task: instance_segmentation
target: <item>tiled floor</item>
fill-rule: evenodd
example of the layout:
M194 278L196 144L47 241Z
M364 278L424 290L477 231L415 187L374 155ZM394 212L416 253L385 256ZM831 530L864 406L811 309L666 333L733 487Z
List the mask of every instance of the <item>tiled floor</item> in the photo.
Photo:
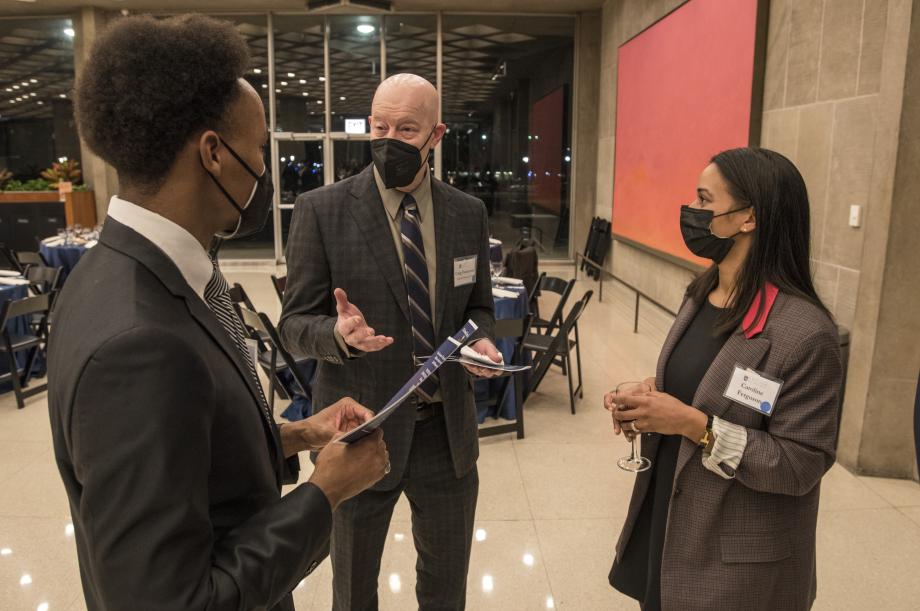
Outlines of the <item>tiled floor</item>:
M569 415L563 376L551 372L539 392L527 402L527 438L519 442L508 435L483 440L480 464L481 490L469 580L468 608L474 610L572 609L576 611L638 609L637 605L608 588L606 577L634 477L616 468L614 460L629 449L624 441L613 436L608 417L599 405L602 394L620 381L651 375L669 319L650 306L643 306L639 335L632 334L632 297L625 291L608 284L604 303L593 300L581 322L586 389L575 416ZM0 610L84 610L66 497L53 460L45 400L40 396L18 411L10 394L0 396ZM909 610L920 606L920 486L913 482L857 477L836 465L824 479L818 530L818 609L839 611L868 609ZM414 551L411 541L408 506L400 502L394 517L380 575L381 609L414 609ZM259 307L276 318L279 309L265 269L229 268L228 278L242 283ZM294 592L298 610L331 608L331 573L328 561ZM585 283L578 284L576 295L590 287Z

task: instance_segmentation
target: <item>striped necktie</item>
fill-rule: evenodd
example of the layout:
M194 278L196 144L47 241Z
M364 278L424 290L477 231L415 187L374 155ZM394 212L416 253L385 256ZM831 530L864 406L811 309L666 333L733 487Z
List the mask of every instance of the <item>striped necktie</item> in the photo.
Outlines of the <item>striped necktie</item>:
M429 277L417 203L411 194L405 194L401 205L402 215L400 227L402 249L404 257L404 268L406 280L413 340L414 356L431 355L435 350L435 336L432 322ZM433 374L418 388L417 392L422 402L431 403L438 388L437 374Z
M253 362L248 348L245 341L245 332L242 324L233 308L229 293L229 285L220 271L216 261L214 261L214 270L211 277L206 286L204 293L204 301L218 319L224 329L240 351L243 356L259 394L261 411L270 428L273 421Z

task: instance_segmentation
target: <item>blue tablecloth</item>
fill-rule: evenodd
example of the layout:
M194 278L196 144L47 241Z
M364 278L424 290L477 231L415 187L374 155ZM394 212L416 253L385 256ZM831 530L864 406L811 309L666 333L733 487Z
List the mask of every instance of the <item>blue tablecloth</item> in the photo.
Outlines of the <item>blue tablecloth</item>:
M510 420L516 420L514 378L499 378L490 380L477 380L474 386L477 408L478 420L480 424L489 416L496 418L500 417ZM526 291L520 291L520 295L515 298L508 298L498 297L494 299L496 319L516 319L523 318L527 312L527 296ZM513 357L517 342L509 338L498 339L496 344L506 363L512 363ZM491 398L496 398L500 393L504 393L500 406L489 408L487 404Z
M0 285L0 305L8 300L22 299L29 296L28 286L14 286ZM9 323L9 331L12 336L30 334L28 317L13 318ZM7 374L10 370L6 353L1 353L0 358L0 374ZM29 351L23 351L17 354L17 363L20 368L25 367L30 353ZM34 376L44 375L44 362L40 357L35 366ZM0 386L0 392L7 392L13 389L11 383L7 382Z
M78 245L66 246L49 246L42 244L40 247L40 252L52 267L58 267L62 268L62 280L66 278L77 264L81 258L88 250L85 246Z

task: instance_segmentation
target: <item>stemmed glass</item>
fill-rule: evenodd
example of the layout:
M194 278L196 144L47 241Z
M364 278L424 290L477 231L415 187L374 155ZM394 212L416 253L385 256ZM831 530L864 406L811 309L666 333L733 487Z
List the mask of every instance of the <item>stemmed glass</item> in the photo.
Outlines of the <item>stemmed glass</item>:
M632 472L640 472L648 470L651 466L651 462L648 458L641 456L637 449L636 439L638 435L634 430L629 430L623 429L623 433L631 443L631 455L620 458L617 462L618 467L624 470ZM624 382L617 385L615 392L617 397L625 395L644 394L651 392L649 385L641 382ZM632 408L615 404L614 409L621 411L627 411ZM625 425L632 421L622 421L621 424Z

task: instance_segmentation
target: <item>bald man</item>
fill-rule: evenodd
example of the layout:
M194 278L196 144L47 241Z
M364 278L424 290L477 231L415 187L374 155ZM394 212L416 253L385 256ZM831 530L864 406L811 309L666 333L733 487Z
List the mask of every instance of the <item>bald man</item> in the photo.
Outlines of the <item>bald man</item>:
M280 326L283 339L291 352L320 360L313 391L314 405L320 409L347 395L374 409L380 409L415 371L414 357L427 356L471 318L481 329L472 348L496 361L501 359L491 339L495 323L489 270L487 213L482 202L431 177L427 159L447 129L438 119L439 98L436 89L422 77L401 73L382 82L374 96L370 120L373 163L358 175L298 197L287 247L288 280ZM381 557L393 509L402 492L412 507L413 534L418 555L417 592L419 609L463 609L478 488L478 433L471 379L488 371L449 363L386 421L383 432L390 454L391 472L372 489L341 505L335 514L331 548L334 576L334 609L357 611L377 608L377 586Z

